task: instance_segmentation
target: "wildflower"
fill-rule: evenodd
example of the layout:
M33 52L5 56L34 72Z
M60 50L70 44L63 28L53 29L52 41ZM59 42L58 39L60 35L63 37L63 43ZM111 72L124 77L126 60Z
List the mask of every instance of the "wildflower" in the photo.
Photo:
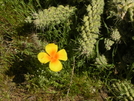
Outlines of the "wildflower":
M48 63L49 61L49 68L53 71L57 72L61 70L63 67L60 61L61 60L66 61L67 59L67 54L65 50L66 49L62 49L58 51L58 46L53 43L51 43L45 46L45 51L47 52L40 52L37 57L38 57L38 60L42 63Z

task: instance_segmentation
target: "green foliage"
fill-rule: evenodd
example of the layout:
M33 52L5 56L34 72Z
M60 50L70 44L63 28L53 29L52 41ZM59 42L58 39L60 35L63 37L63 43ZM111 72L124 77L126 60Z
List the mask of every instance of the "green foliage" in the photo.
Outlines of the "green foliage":
M134 99L134 88L133 90L134 86L131 84L132 83L127 80L119 81L121 80L117 81L116 82L112 84L111 92L114 93L115 98L116 100L127 101L133 101Z
M108 65L108 62L105 56L103 55L99 56L101 57L96 58L96 63L97 65L102 67L104 64L105 66Z
M31 12L35 11L33 4L31 0L28 2L16 0L11 0L13 1L7 0L3 0L1 1L0 12L0 20L1 18L0 23L3 25L0 28L1 31L2 29L2 32L10 35L18 33L18 31L16 31L17 28L18 30L18 28L23 26L24 24L24 20L26 16L30 15ZM19 31L19 33L20 32L22 31Z
M134 30L133 26L134 16L134 4L133 0L68 0L64 1L58 0L20 0L0 0L0 25L1 23L0 30L1 30L0 35L0 62L0 69L3 69L0 73L0 87L4 87L4 76L8 75L12 81L10 82L15 82L15 84L20 85L24 89L28 91L40 91L45 92L45 94L55 95L56 97L50 98L56 100L94 100L96 95L98 97L101 95L104 99L130 100L134 100L133 90L129 88L133 88L134 58L134 45L133 36ZM54 43L58 45L59 49L66 49L68 56L68 61L63 63L63 70L57 73L50 71L47 64L42 64L38 62L37 55L39 52L44 51L44 47L49 43ZM10 92L6 92L8 93L3 93L2 97L6 99L10 98ZM102 96L102 91L103 89L103 93L107 93L107 96ZM5 100L1 98L1 90L0 93L0 100ZM108 97L107 97L109 93L113 95ZM39 100L44 100L41 96ZM101 101L100 97L97 101ZM106 88L106 92L104 89L102 88ZM11 91L7 88L6 90Z
M77 9L75 7L71 7L67 6L64 7L63 5L59 5L58 7L50 7L47 9L42 10L44 11L39 11L37 14L36 12L32 14L32 16L27 17L26 22L30 23L34 22L33 23L36 27L36 28L40 29L44 29L46 27L54 26L59 24L61 23L65 23L65 21L66 21L75 13L73 12Z
M87 98L91 98L95 96L97 94L98 94L99 89L102 87L102 82L100 81L93 80L88 77L87 73L84 73L84 76L80 76L76 77L74 75L73 79L74 77L73 82L70 88L71 89L70 94L75 94L73 95L77 94L80 95L84 95L86 99Z
M132 0L109 0L107 1L109 6L109 11L110 17L116 16L118 18L122 20L127 16L128 16L128 19L127 20L133 21L133 13L132 12L134 8L134 1ZM115 6L116 5L118 6Z
M101 19L100 15L103 13L104 1L105 0L95 0L97 1L92 0L91 4L88 5L86 9L87 10L87 14L84 16L83 20L83 24L81 28L81 36L82 38L78 41L80 41L80 45L82 53L82 54L86 54L87 57L92 57L90 58L94 57L94 53L96 40L99 36L98 37L99 31L99 29L101 25Z
M65 71L64 71L60 73L55 73L47 69L49 67L45 67L45 66L41 68L40 68L35 71L36 72L32 74L32 77L31 74L26 74L25 76L28 83L27 83L26 87L30 90L34 88L36 89L41 88L47 91L49 91L49 87L51 87L51 85L54 89L61 90L64 88L65 92L67 88L66 84L67 86L69 83L69 74ZM56 92L56 90L52 90L55 92Z
M7 64L8 70L6 71L6 75L7 74L10 76L15 76L14 79L14 81L20 83L18 82L23 82L24 80L24 74L27 73L33 73L35 69L39 66L41 66L37 60L36 62L37 58L36 57L38 50L36 49L37 47L40 48L39 46L36 46L40 44L35 43L35 40L34 41L34 43L33 43L29 41L33 41L31 39L27 37L26 39L22 38L15 39L13 43L11 43L10 51L6 54L9 54L3 58L7 57L5 58L8 58L4 61L6 61L6 66Z
M111 47L114 43L115 42L109 39L110 38L105 38L104 42L106 50L111 50Z
M111 33L110 34L111 39L116 42L120 41L121 37L120 32L119 33L118 29L113 29Z

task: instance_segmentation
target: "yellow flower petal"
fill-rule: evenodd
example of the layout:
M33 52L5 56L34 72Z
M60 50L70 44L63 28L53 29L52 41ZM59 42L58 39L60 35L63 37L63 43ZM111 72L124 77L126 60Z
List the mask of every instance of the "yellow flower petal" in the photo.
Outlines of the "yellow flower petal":
M46 45L45 49L47 53L51 56L52 55L53 56L56 52L57 54L58 48L58 46L53 43Z
M44 52L40 52L37 56L38 60L42 63L46 63L50 61L49 56L48 54Z
M65 49L61 49L63 50L58 51L58 59L66 61L68 59L66 50Z
M63 69L61 68L63 68L61 63L58 59L57 61L51 62L49 63L49 67L52 71L57 72L61 70Z

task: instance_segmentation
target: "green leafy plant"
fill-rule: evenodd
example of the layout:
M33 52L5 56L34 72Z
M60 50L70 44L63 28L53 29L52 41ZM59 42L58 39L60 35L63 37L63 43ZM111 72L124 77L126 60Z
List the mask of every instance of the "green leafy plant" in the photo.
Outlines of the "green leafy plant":
M87 57L91 57L91 58L95 56L93 54L95 53L94 49L95 51L95 45L96 41L99 36L98 37L99 31L99 29L101 25L101 17L100 17L103 12L104 2L103 0L94 1L92 0L91 4L88 5L86 11L87 9L87 14L84 16L83 21L83 26L81 28L81 36L82 38L80 40L80 45L82 52L82 53L87 55Z
M113 92L116 100L129 101L129 100L132 101L134 98L134 94L133 96L134 92L132 88L133 88L133 85L131 84L132 83L127 80L122 80L124 81L118 81L112 84L112 88L113 87L111 90L112 94Z

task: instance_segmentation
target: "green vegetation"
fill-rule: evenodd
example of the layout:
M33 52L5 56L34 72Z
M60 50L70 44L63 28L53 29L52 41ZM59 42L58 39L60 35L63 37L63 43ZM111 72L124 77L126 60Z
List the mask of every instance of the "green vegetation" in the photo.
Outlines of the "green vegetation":
M20 0L0 0L0 101L20 101L18 100L27 101L115 101L133 101L134 97L133 91L134 77L134 30L134 0ZM65 49L68 56L68 60L62 63L64 68L59 72L54 72L49 69L47 64L42 64L38 61L37 56L39 52L44 51L44 47L50 43L55 43L59 49Z

